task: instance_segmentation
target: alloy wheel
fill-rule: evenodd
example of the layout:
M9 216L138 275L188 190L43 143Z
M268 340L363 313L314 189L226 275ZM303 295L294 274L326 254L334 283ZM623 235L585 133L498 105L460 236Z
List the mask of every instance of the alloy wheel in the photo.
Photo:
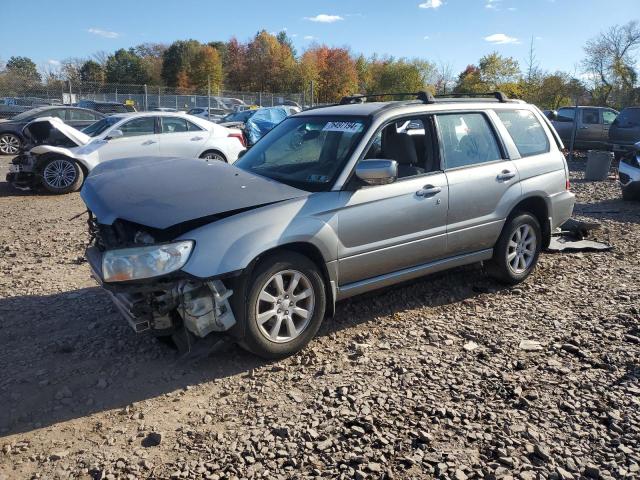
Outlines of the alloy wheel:
M290 342L302 334L309 324L314 312L315 300L315 293L311 282L307 276L297 270L283 270L270 277L262 287L255 307L256 319L260 333L270 341L278 343Z
M209 152L202 157L207 160L220 161L224 162L226 161L223 156L217 153L213 152Z
M518 275L523 273L530 267L534 260L537 246L536 243L537 240L535 230L528 224L522 224L514 231L508 244L506 256L508 265L510 269L514 274Z
M46 183L51 187L58 189L63 189L72 185L75 181L77 177L77 173L75 165L68 160L58 159L47 164L43 172L43 177Z
M7 134L0 136L0 153L7 155L14 155L19 152L20 144L20 140L14 135Z

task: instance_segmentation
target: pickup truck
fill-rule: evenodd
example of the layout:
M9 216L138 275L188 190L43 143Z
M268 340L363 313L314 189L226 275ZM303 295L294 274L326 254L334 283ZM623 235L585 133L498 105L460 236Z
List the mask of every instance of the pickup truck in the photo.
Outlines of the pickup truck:
M572 132L577 108L577 125L574 149L599 149L610 150L609 135L609 128L618 115L618 111L605 107L595 107L579 106L577 107L563 107L559 109L552 119L552 123L567 149L571 141Z

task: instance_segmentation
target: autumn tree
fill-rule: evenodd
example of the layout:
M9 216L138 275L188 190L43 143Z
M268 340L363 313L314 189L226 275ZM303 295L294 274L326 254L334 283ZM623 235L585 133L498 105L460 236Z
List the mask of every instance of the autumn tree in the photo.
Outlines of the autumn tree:
M217 50L209 45L205 45L200 47L194 58L193 63L190 67L189 74L192 86L200 91L206 91L210 81L211 90L215 92L221 89L223 80L222 67L222 60Z
M278 92L288 90L292 85L296 70L296 63L291 50L288 46L280 43L276 37L263 30L257 33L253 40L248 44L246 57L247 61L247 82L250 89L258 91L265 91Z
M161 75L166 84L171 87L177 87L179 82L186 88L185 79L189 79L191 66L193 65L196 57L202 46L197 40L187 40L173 42L166 50L163 54L162 62Z
M248 80L246 76L247 68L247 49L246 45L241 43L234 37L229 40L225 45L223 60L224 83L225 87L234 90L243 90L248 87Z

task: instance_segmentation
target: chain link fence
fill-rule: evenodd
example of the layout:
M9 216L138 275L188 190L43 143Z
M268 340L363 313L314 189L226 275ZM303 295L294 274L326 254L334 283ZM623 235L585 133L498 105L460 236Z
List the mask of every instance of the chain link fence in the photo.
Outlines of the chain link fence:
M266 107L294 103L301 106L305 104L304 93L243 92L222 90L213 92L198 90L188 90L148 85L118 84L72 81L54 81L43 83L21 79L0 77L0 118L7 118L33 107L44 105L60 104L71 105L83 100L89 100L101 102L115 102L135 107L138 112L163 108L185 111L198 107L232 111L236 105L253 105Z

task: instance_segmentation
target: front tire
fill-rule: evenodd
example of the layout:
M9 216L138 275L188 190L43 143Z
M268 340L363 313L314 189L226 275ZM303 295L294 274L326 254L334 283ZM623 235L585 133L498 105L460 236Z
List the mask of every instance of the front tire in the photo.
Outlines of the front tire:
M326 293L322 276L313 262L302 255L292 252L282 252L266 258L256 267L247 286L248 293L245 313L246 325L244 337L241 342L242 346L256 355L269 359L279 359L293 354L304 348L316 334L324 317L326 306Z
M521 282L529 276L536 266L539 256L543 239L540 224L536 217L528 213L520 212L508 219L494 248L493 258L489 265L489 272L492 277L505 284L514 285Z
M44 188L49 192L55 194L64 194L76 191L80 189L84 180L84 172L78 163L73 160L66 158L61 157L50 159L43 165L41 183Z

